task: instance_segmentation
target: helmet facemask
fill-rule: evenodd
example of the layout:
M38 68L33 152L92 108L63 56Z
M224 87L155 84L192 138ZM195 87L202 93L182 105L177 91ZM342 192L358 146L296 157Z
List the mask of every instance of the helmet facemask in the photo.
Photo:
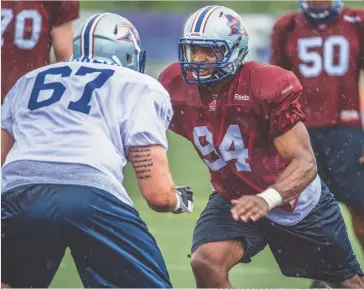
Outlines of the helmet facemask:
M320 5L319 4L316 8L315 6L311 6L308 0L300 0L299 2L300 8L303 12L303 13L307 20L313 24L317 25L322 24L329 24L336 20L340 13L342 8L343 4L341 0L332 0L331 3L326 6Z
M225 79L236 72L238 66L245 61L245 57L247 53L247 48L245 53L242 53L237 50L241 37L231 45L225 40L197 38L181 38L179 44L179 60L181 69L186 82L190 84L212 84L219 80ZM211 56L214 55L215 61L204 62L192 61L193 49L197 47L205 47L209 48L211 52ZM206 74L206 70L213 70L211 74Z

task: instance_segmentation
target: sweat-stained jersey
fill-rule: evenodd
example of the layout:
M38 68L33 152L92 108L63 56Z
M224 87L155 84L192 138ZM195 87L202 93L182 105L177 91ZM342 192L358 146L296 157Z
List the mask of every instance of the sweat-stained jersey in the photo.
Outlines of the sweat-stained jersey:
M174 113L170 129L192 142L199 155L209 168L213 187L223 198L228 200L245 195L260 193L269 186L274 184L277 178L289 164L278 153L273 144L274 138L287 132L298 122L304 120L304 115L298 102L302 88L294 74L276 66L265 65L255 62L247 62L237 73L233 80L221 92L215 99L196 85L187 84L184 80L178 63L174 63L164 70L158 79L170 94ZM269 218L279 223L288 225L299 222L316 204L321 194L319 177L313 183L308 186L298 199L290 204L273 210L269 214Z
M21 76L28 72L50 63L51 31L53 28L78 18L79 14L79 1L1 1L1 11L2 25L1 54L2 59L1 74L1 95L2 101L7 93Z
M360 115L359 86L358 85L360 70L364 68L364 10L344 8L341 14L336 21L328 25L324 24L315 26L305 20L300 12L288 14L278 19L273 29L271 41L272 52L271 57L271 63L293 71L300 81L303 87L301 102L303 110L306 116L306 127L322 127L335 125L361 127Z
M85 185L106 190L128 204L132 203L123 186L123 168L126 164L128 147L139 146L160 145L167 149L166 131L173 113L168 93L158 81L148 76L124 67L96 61L85 62L73 60L42 67L23 76L10 91L2 106L2 128L9 132L15 140L14 146L9 153L2 169L2 191L28 184L62 184Z

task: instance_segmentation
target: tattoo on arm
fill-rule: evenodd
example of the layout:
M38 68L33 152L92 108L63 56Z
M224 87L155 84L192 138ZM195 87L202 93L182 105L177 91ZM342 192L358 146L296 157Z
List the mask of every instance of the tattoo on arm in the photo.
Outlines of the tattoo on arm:
M147 179L151 177L151 173L153 165L150 148L145 148L142 147L138 148L131 148L130 151L131 157L131 161L136 173L137 178L140 179Z

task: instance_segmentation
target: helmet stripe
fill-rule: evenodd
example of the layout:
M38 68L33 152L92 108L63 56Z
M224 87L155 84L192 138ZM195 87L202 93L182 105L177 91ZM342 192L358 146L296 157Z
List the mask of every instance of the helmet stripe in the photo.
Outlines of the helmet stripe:
M93 58L94 56L94 33L99 22L105 15L110 14L108 13L104 13L100 15L99 15L95 20L93 25L91 29L90 42L90 57L88 58Z
M87 21L84 25L82 29L81 35L82 43L82 56L85 57L89 57L90 53L90 34L91 28L97 17L101 14L96 14Z
M205 17L211 9L212 9L216 6L209 6L207 7L201 11L197 18L195 25L194 33L195 32L200 32L203 21Z
M213 12L214 11L219 7L217 6L214 7L214 8L209 11L204 20L203 23L202 27L203 27L202 31L200 32L204 32L206 27L207 22L209 18Z
M80 41L80 56L81 58L84 57L84 51L83 40L83 36L86 26L87 22L86 21L81 30Z
M196 24L196 21L204 10L204 8L201 8L197 13L192 24L190 32L193 32L195 28Z

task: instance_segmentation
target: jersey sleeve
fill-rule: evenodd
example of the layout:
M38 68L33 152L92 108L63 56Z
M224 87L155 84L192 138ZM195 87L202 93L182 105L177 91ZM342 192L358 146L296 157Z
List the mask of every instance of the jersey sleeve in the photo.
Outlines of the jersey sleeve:
M134 146L139 146L160 145L167 149L168 145L166 136L166 132L168 128L173 115L173 111L169 97L168 92L162 93L159 91L153 91L143 95L138 104L134 107L127 125L126 139L124 141L125 147Z
M269 116L268 115L269 123L269 139L272 140L276 137L282 135L294 127L299 121L304 121L305 117L300 104L299 101L302 91L302 87L296 76L291 72L285 71L285 73L278 79L276 88L273 93L272 101L265 103L269 106L268 110Z
M1 128L5 130L14 138L13 129L13 108L16 98L17 95L21 88L22 79L21 77L7 94L2 104L1 109Z
M79 1L57 1L53 2L48 2L51 4L50 8L52 28L76 19L79 17Z
M167 90L171 97L172 107L173 105L174 109L177 104L176 103L173 99L175 86L172 84L174 84L173 80L179 75L179 64L176 62L171 65L162 71L158 78L158 80L166 90ZM178 134L180 134L180 129L181 131L180 125L179 118L174 115L171 120L169 128L172 131Z
M286 19L290 16L283 16L282 18L278 19L273 28L271 34L271 45L270 64L279 66L290 71L292 68L288 58L285 53L285 49L284 48L287 41L287 32L288 28L287 27L290 23L288 19Z

